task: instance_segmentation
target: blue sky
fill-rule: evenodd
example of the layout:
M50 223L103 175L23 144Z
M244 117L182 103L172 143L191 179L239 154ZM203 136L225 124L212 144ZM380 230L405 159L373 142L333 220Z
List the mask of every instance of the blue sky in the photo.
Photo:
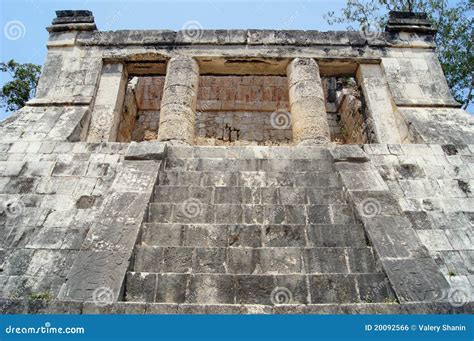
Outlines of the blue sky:
M194 1L146 0L125 1L121 0L71 0L67 1L35 0L0 0L0 18L2 30L0 37L0 56L2 61L13 59L22 63L28 62L43 65L46 52L45 46L48 36L46 28L55 16L54 11L60 9L88 9L93 11L98 30L139 29L163 29L180 30L188 21L198 21L204 29L223 28L314 29L323 31L345 28L341 26L329 26L322 16L331 9L337 12L345 5L345 0L262 0L254 1L198 0ZM19 22L16 40L6 39L5 29L7 22ZM0 80L0 86L8 80L3 73ZM6 117L3 107L0 111L0 120Z

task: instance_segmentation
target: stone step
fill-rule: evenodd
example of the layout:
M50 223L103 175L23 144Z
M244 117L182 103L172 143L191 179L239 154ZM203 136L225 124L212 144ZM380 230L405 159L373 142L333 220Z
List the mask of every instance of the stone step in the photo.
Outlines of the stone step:
M140 245L135 248L134 271L160 273L183 273L206 274L214 273L229 274L321 274L376 273L376 268L371 247L353 248L329 247L314 247L310 248L292 247L269 247L257 248L235 247L157 247Z
M202 186L206 187L210 186L221 187L295 187L322 188L341 189L341 184L340 180L335 172L274 172L240 171L201 171L167 170L160 173L159 178L159 185L172 186Z
M390 302L394 300L394 295L384 274L375 273L365 274L331 274L309 275L241 275L219 274L165 274L134 272L127 272L125 301L144 302L220 304L254 304L271 305L284 303L295 304L311 304L352 303L363 302L367 303L384 302Z
M198 199L201 203L212 204L274 204L278 205L307 204L338 204L343 205L347 203L344 197L342 189L337 190L333 189L319 189L300 187L226 187L186 186L162 186L160 185L155 187L153 203L183 203L191 198Z
M331 159L327 147L311 146L288 146L276 147L254 146L237 146L229 147L207 146L182 147L180 146L167 146L167 158L212 158L235 159L280 159L303 160L316 160Z
M198 224L203 223L212 224L216 223L221 224L280 224L295 225L318 224L352 224L356 222L351 205L272 205L250 204L211 204L203 203L199 198L191 198L182 203L150 203L148 222L169 223Z
M354 248L368 246L364 230L361 225L257 225L227 224L177 224L155 223L145 223L143 226L141 240L143 245L154 246L179 246L202 247L354 247Z
M231 171L229 172L246 171L285 172L299 172L314 171L327 172L335 170L331 160L303 160L281 159L235 159L213 158L192 158L188 159L174 158L167 158L165 168L170 169L186 171Z

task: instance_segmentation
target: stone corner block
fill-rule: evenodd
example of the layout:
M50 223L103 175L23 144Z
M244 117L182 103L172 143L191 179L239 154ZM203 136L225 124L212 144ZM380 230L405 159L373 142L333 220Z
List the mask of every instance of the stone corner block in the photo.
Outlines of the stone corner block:
M330 149L330 153L335 163L336 162L366 162L371 161L369 157L363 150L360 146L356 145L344 145L338 146Z
M157 141L144 141L139 143L135 142L131 142L129 147L125 155L125 160L163 160L166 156L166 143L161 142Z

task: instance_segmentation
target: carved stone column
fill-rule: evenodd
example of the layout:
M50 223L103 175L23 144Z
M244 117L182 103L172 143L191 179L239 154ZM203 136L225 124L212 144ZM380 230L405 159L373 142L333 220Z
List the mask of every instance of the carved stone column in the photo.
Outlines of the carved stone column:
M178 141L189 144L193 144L195 132L195 116L199 75L199 67L197 62L193 58L185 56L178 56L170 59L168 63L161 107L158 137L159 141Z
M319 68L315 60L310 58L296 58L291 61L287 67L287 71L289 90L289 97L292 121L293 139L296 144L302 144L306 145L317 144L325 144L330 142L330 133L325 106L324 94L319 73Z
M403 142L400 132L404 132L404 136L408 136L408 128L402 118L397 114L396 108L392 103L392 99L385 75L380 65L374 64L361 64L358 68L356 75L358 83L361 87L365 102L367 114L371 121L365 123L371 124L375 131L376 137L376 142L386 144L399 144Z
M87 142L103 142L116 141L117 137L117 133L121 118L126 88L127 80L128 79L126 70L123 64L117 63L105 64L103 68L97 93L88 134Z

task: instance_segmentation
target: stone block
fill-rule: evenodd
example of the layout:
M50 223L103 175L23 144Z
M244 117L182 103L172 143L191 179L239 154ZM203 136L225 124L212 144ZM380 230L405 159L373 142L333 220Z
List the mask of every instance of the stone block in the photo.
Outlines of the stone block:
M234 274L248 274L259 273L260 265L260 261L261 249L245 248L228 248L228 272Z
M186 301L186 297L187 287L190 280L190 275L180 274L158 274L157 277L156 295L155 302L178 303L183 303Z
M161 142L153 141L143 141L139 143L135 142L131 142L124 156L125 160L163 160L166 156L166 144Z
M163 271L171 273L189 273L192 271L193 263L193 248L181 247L168 247L163 249Z
M204 302L212 304L235 304L236 288L234 277L230 275L218 275L199 274L191 276L189 287L189 292L187 293L186 302L193 303L204 303Z
M228 238L228 230L231 231L232 229L227 227L227 225L213 225L195 224L193 225L187 225L185 229L184 242L185 246L206 247L222 247L227 246ZM235 229L235 233L238 233L239 228L236 224ZM176 230L178 230L178 227L172 227ZM164 233L160 231L156 234Z
M156 279L157 275L152 273L128 272L126 279L126 300L134 302L154 302L155 298Z
M307 272L312 274L325 273L348 273L349 271L346 253L344 248L312 248L304 251L304 259Z
M306 246L305 229L305 225L264 225L263 230L263 241L265 246L272 247L302 247Z
M445 290L449 289L449 285L444 276L440 273L436 264L431 258L425 258L411 259L392 259L382 260L382 265L399 300L404 302L409 301L433 301L442 297Z
M408 219L400 217L391 217L378 216L365 220L365 227L369 238L379 258L414 258L427 257L427 252L426 247L422 244L415 231L412 229Z
M194 258L193 271L195 273L225 273L227 268L226 264L227 260L227 250L224 248L196 248L196 257Z
M355 277L354 275L329 275L308 275L311 298L311 303L319 304L324 303L332 303L336 302L340 303L345 302L357 302L358 300Z
M242 275L236 277L236 289L237 293L236 298L236 303L245 304L255 304L272 305L272 292L276 286L275 280L273 276L255 275Z
M340 146L330 149L329 151L334 162L366 162L370 160L369 156L365 153L363 149L356 145L344 145Z

